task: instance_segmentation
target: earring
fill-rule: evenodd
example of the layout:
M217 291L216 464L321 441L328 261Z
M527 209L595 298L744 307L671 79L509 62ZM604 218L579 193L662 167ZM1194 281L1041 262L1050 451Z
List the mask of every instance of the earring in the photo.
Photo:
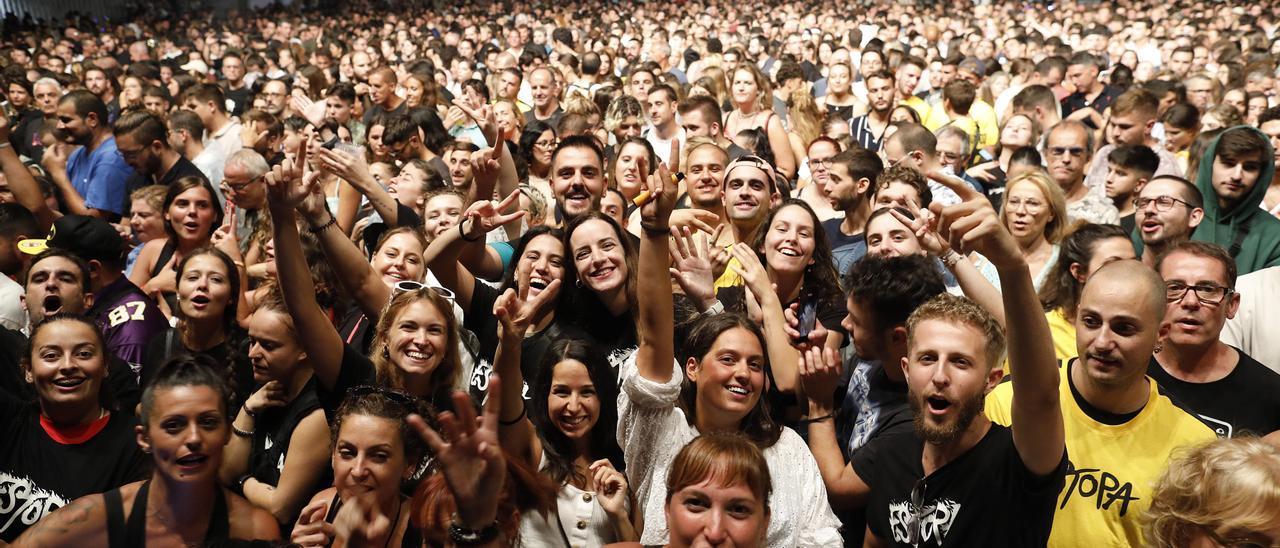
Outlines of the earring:
M390 357L388 348L384 347L382 350L382 357L385 359L389 359Z
M579 279L575 280L575 283L576 287L581 288L583 287L582 281L579 277Z
M1156 354L1160 353L1163 349L1163 344L1161 343L1157 343L1153 349L1153 353Z

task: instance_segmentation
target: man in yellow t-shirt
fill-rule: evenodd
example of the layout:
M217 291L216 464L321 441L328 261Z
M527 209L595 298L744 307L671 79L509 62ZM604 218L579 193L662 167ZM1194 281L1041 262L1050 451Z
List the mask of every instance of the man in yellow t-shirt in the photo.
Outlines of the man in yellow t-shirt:
M720 244L727 248L734 242L746 242L750 244L754 241L756 232L774 204L781 200L777 190L773 166L755 156L745 156L729 163L724 172L724 202L725 216L729 224L727 232L733 237L726 245L723 235ZM715 282L715 288L743 285L742 277L727 266L725 271ZM728 265L741 270L741 265L732 257Z
M1160 332L1165 306L1163 282L1156 273L1136 260L1120 260L1102 267L1086 283L1079 306L1076 343L1079 358L1068 361L1061 369L1059 388L1069 459L1065 488L1060 492L1049 547L1107 546L1143 546L1140 518L1149 506L1153 483L1164 470L1170 454L1180 447L1210 441L1216 437L1209 428L1159 393L1156 383L1144 374ZM1011 416L1012 392L1006 382L988 396L985 409L994 423L1008 424Z
M977 97L977 88L967 80L954 79L943 88L943 101L929 109L922 123L928 130L935 132L945 125L956 125L970 136L975 150L991 146L997 142L999 135L999 127L994 109L989 105Z

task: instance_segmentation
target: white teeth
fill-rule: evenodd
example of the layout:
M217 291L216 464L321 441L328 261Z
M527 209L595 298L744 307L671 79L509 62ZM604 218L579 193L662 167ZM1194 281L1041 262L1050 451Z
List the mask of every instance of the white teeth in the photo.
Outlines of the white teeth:
M741 395L746 395L750 392L743 387L733 386L726 387L730 392Z
M785 249L780 249L779 252L784 255L790 257L799 257L800 253L792 249L787 248Z
M85 380L82 378L72 378L70 379L63 379L55 380L54 383L55 385L63 387L67 387L76 386L82 383Z
M425 353L418 351L409 351L405 354L412 359L421 360L426 360L429 356Z

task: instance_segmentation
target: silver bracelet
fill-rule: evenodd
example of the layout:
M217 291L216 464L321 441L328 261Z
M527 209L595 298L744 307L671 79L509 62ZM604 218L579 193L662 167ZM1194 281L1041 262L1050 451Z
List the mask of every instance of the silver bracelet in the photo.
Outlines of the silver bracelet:
M941 257L941 259L946 267L950 270L954 270L956 266L964 257L953 249L950 249L948 253Z

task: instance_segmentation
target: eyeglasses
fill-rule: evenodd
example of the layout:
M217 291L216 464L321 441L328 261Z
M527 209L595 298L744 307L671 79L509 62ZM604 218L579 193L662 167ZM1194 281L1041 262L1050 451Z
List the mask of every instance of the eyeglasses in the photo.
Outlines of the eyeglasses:
M1215 544L1227 548L1272 548L1280 545L1280 544L1268 538L1263 533L1249 532L1245 532L1238 535L1227 537L1206 526L1200 526L1199 528L1206 533Z
M445 287L429 286L421 282L410 280L403 280L396 283L393 287L393 295L398 295L402 293L407 292L426 290L431 290L447 300L451 303L455 302L455 293Z
M917 545L923 541L924 533L924 526L923 519L927 512L924 507L924 495L927 488L925 478L922 478L915 483L910 495L910 503L908 527L908 543L913 546Z
M1005 207L1010 211L1014 211L1021 208L1026 212L1030 214L1036 214L1042 211L1046 204L1035 200L1009 199Z
M1161 212L1166 212L1173 208L1174 204L1180 204L1194 210L1194 206L1190 203L1170 196L1161 196L1154 198L1136 198L1132 201L1137 210L1145 210L1149 204L1154 202L1156 211Z
M1166 299L1172 303L1182 301L1189 290L1193 290L1197 298L1202 304L1212 305L1216 306L1233 293L1233 289L1213 284L1200 284L1191 286L1175 281L1168 281L1166 285Z
M1078 158L1083 157L1086 151L1086 149L1082 147L1049 147L1047 150L1050 156L1059 157L1069 154L1071 157Z
M821 158L813 158L809 158L809 163L811 167L816 167L820 166L825 167L829 167L834 164L833 157Z
M252 185L260 181L263 177L256 177L245 183L232 183L225 179L222 181L221 186L232 191L237 193L241 192L251 185Z
M540 140L535 142L535 146L544 150L549 149L553 149L558 145L558 141L554 139L550 140Z
M127 150L121 149L117 147L117 153L124 159L128 160L136 158L140 155L145 152L146 148L142 148L135 150Z

